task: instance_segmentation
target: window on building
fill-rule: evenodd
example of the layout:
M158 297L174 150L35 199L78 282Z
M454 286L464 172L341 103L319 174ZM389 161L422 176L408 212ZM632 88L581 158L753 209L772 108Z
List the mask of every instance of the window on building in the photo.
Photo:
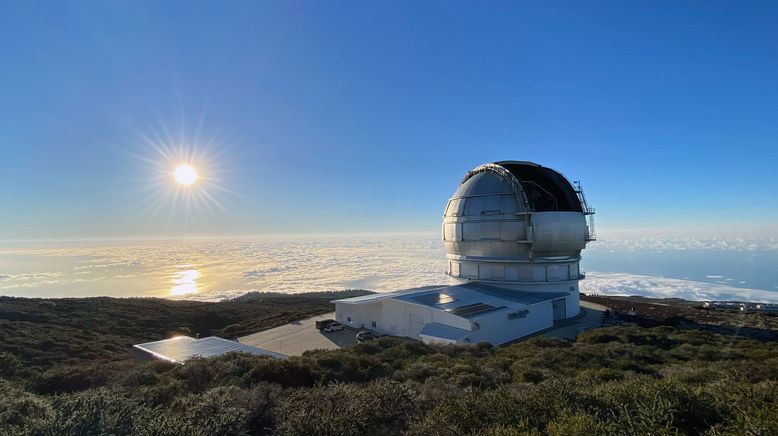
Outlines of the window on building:
M347 321L350 322L352 321L351 317L347 317Z

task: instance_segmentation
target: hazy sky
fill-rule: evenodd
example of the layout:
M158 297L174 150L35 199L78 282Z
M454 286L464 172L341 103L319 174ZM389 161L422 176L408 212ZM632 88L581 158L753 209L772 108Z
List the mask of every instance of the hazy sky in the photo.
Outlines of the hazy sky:
M778 2L677 1L631 2L446 2L236 1L192 2L155 1L17 2L0 4L0 239L223 235L313 232L437 232L445 203L465 171L483 162L506 159L537 161L582 181L591 204L597 208L598 233L747 235L778 232ZM182 149L205 178L175 199L171 172L183 158L159 152Z

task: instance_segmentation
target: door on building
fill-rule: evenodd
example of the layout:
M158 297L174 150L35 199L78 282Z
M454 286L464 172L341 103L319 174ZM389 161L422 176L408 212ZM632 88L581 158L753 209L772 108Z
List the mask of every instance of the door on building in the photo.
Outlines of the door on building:
M565 299L558 299L552 301L553 313L553 319L557 320L566 319L566 303Z
M420 331L424 328L424 317L419 314L409 313L409 337L418 339Z

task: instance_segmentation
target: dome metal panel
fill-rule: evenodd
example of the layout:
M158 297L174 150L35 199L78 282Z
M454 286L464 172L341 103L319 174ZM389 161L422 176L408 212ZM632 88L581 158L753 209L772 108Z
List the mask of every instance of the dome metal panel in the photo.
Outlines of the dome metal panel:
M466 281L486 281L493 284L540 283L578 280L580 253L588 241L588 229L581 195L566 178L556 171L531 162L515 161L501 161L478 166L465 175L448 204L443 217L443 237L449 263L449 275L453 278Z

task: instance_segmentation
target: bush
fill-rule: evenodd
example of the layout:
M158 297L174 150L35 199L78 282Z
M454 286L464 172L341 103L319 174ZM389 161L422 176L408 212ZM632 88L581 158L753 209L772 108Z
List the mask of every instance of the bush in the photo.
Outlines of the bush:
M593 415L582 413L575 414L568 412L564 412L558 417L547 425L547 434L550 436L579 436L602 435L613 434L608 425L602 421L599 417Z
M479 344L467 347L432 347L408 339L385 337L347 349L309 352L284 361L238 353L214 358L192 360L183 365L160 362L136 363L130 360L129 346L134 334L159 337L178 326L238 332L281 322L300 313L289 309L288 300L264 295L252 302L223 304L126 302L96 299L80 302L58 299L57 308L40 315L37 302L14 312L31 314L0 322L0 434L137 434L141 435L282 434L472 434L476 435L562 434L778 434L778 344L675 327L614 327L585 332L573 343L540 337L502 347ZM126 313L139 308L161 307L158 317ZM258 320L256 314L275 307L272 317Z
M46 421L39 421L28 427L29 432L35 434L41 433L63 435L85 435L128 434L142 433L147 423L160 413L155 410L144 405L141 401L128 398L121 394L104 389L95 389L72 394L61 395L54 398L53 405L57 413Z
M644 376L636 376L621 382L612 382L599 386L595 391L599 399L605 403L608 412L614 416L614 423L620 431L635 434L662 433L676 431L687 434L697 434L722 422L722 412L715 402L713 397L703 390L691 388L676 381L662 380Z
M276 413L277 424L277 433L284 435L301 435L340 436L373 434L377 435L398 434L406 428L410 420L418 410L414 393L402 385L386 380L380 380L363 386L342 384L336 384L296 390L282 401Z
M248 392L234 386L213 388L199 395L188 395L177 398L170 407L170 412L161 415L152 422L149 429L152 433L207 435L225 435L244 434L251 430L260 431L272 423L268 418L268 410L274 404L276 392L271 389L256 388Z
M554 392L561 385L549 385L504 387L482 392L470 392L460 396L447 398L428 413L424 419L416 423L410 433L419 435L434 434L476 434L495 426L514 429L519 428L523 431L544 429L546 423L555 418L558 412L568 402L562 398L562 392Z
M10 384L0 381L0 434L4 434L3 429L9 434L22 434L25 427L37 427L49 422L53 419L55 412L48 398L39 396L13 387Z
M0 355L0 378L11 378L15 376L22 365L22 361L16 356L10 353L2 352Z
M75 392L105 385L109 379L117 376L116 368L106 365L93 364L86 366L69 366L55 367L37 375L31 381L31 385L33 390L38 393L45 394L69 392Z

